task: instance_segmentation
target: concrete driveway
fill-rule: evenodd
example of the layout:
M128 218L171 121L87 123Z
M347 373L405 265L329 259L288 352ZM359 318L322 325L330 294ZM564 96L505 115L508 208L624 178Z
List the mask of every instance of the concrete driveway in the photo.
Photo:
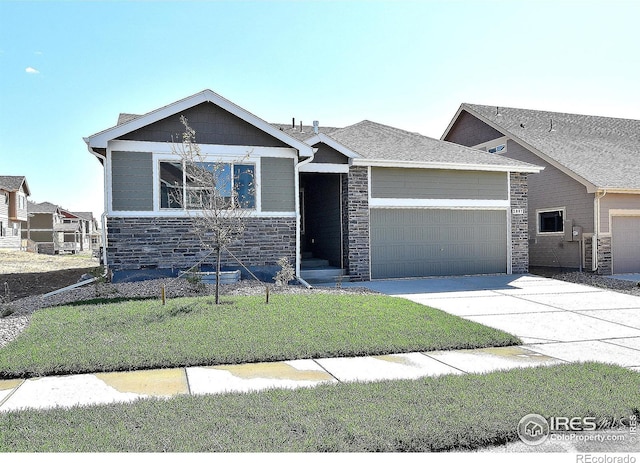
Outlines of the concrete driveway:
M391 280L348 284L355 286L363 286L393 296L401 297L445 311L454 315L511 333L521 338L527 349L546 356L569 362L584 361L596 361L617 364L640 372L640 297L629 295L608 290L531 275L493 275L483 276Z

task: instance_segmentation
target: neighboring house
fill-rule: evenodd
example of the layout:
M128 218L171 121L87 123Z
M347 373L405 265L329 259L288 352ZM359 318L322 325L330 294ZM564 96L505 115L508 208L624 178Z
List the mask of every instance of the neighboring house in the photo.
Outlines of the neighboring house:
M603 274L640 272L640 121L633 120L469 104L462 104L441 139L477 148L512 159L544 166L544 172L529 178L529 205L530 265L539 266L585 269Z
M520 273L528 271L527 228L527 174L541 171L539 167L367 121L339 129L290 125L270 124L211 91L207 90L143 115L123 115L116 126L85 138L89 150L104 165L107 262L115 280L142 274L174 274L200 261L213 264L191 231L189 210L172 208L166 192L181 169L173 140L180 140L184 128L178 119L184 115L196 133L196 139L208 161L229 163L228 173L238 169L254 174L256 186L243 237L230 249L243 264L267 280L277 270L276 261L285 255L292 261L300 278L303 255L323 259L344 272L352 281L382 278L489 273ZM227 255L222 265L238 268L237 262Z
M97 224L91 212L71 212L49 202L36 203L29 201L28 206L28 226L22 230L22 238L35 242L40 253L55 254L62 252L76 253L96 249L93 243L99 244Z
M0 176L0 248L21 249L21 231L24 225L27 221L27 198L31 195L25 176Z

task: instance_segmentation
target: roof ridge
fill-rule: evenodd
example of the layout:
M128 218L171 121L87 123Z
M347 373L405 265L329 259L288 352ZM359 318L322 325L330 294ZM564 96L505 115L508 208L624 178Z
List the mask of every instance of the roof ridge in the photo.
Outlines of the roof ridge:
M640 124L640 119L625 118L610 116L603 116L591 114L545 110L524 108L508 106L491 105L487 105L468 103L462 103L462 107L466 106L471 108L475 107L486 108L497 108L499 114L499 109L521 111L540 114L552 114L568 116L575 116L599 119L639 122Z

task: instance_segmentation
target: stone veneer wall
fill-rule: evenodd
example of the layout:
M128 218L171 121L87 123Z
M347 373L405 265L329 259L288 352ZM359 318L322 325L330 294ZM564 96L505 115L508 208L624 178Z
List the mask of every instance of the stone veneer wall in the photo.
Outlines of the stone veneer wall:
M511 242L512 264L512 274L528 273L529 269L528 230L528 199L527 173L510 173L510 192L511 220ZM513 209L524 209L524 214L513 214Z
M593 237L583 237L584 251L584 271L592 271L593 267L593 250L592 246L593 242Z
M350 280L355 281L370 281L370 250L369 227L368 180L368 167L364 166L349 167L348 175L343 179L343 196L346 191L346 210L347 218L346 237L344 241L346 245L345 253Z
M109 267L113 271L148 269L171 269L176 270L189 268L204 258L203 265L215 265L215 258L213 254L205 258L210 250L203 247L196 235L192 231L189 217L142 217L128 218L108 217L107 222L108 237L107 254ZM245 232L238 244L230 246L230 251L248 267L265 267L274 266L280 257L287 256L293 262L295 258L296 221L292 216L281 218L247 218ZM224 252L222 266L238 267L238 262Z
M598 246L597 250L598 260L598 266L597 273L601 275L612 275L612 262L611 241L611 237L600 237L598 240Z

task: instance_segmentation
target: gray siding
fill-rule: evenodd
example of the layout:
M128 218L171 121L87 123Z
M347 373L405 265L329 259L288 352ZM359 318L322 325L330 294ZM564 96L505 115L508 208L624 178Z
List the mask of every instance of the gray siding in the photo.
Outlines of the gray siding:
M187 119L190 126L196 133L196 142L202 144L243 145L253 146L286 147L284 143L225 110L211 103L202 103L180 113L171 116L122 136L118 139L158 142L180 142L184 127L180 121L180 117L184 115Z
M500 132L471 115L465 111L462 111L458 119L454 124L445 140L466 146L474 146L480 143L505 136Z
M315 154L312 163L316 163L320 164L324 163L343 164L348 164L348 159L347 157L331 147L323 143L321 143L316 146L318 150Z
M629 210L640 211L640 195L626 194L611 194L607 193L604 197L600 199L600 219L601 233L607 233L611 232L610 227L610 209L625 209Z
M566 207L566 219L573 219L575 226L581 226L584 233L593 233L593 201L594 195L587 193L586 187L512 140L508 140L507 157L539 165L545 168L541 173L530 175L528 179L529 189L529 206L530 266L544 266L578 268L580 264L580 252L578 242L566 242L563 235L542 235L537 233L537 214L535 210Z
M112 172L112 209L115 211L149 211L153 210L153 172L152 157L151 153L131 152L112 152L111 158Z
M34 213L29 222L31 230L38 229L42 229L53 230L53 214L49 213Z
M444 170L409 169L393 168L372 168L372 197L381 198L448 199L477 199L504 200L508 199L507 174L499 172L480 172Z
M262 204L262 211L275 212L291 212L295 211L294 160L285 158L273 158L263 157L261 160L261 177L259 187L261 188Z
M593 233L593 194L587 193L586 187L512 140L508 140L506 157L545 167L542 172L528 176L529 232L529 243L530 265L535 266L569 267L574 268L579 267L580 259L579 243L575 242L565 242L562 235L538 235L537 230L537 210L542 209L566 207L566 219L573 219L574 225L582 227L584 233ZM450 131L445 140L468 146L472 146L504 136L503 134L463 110L459 118Z

